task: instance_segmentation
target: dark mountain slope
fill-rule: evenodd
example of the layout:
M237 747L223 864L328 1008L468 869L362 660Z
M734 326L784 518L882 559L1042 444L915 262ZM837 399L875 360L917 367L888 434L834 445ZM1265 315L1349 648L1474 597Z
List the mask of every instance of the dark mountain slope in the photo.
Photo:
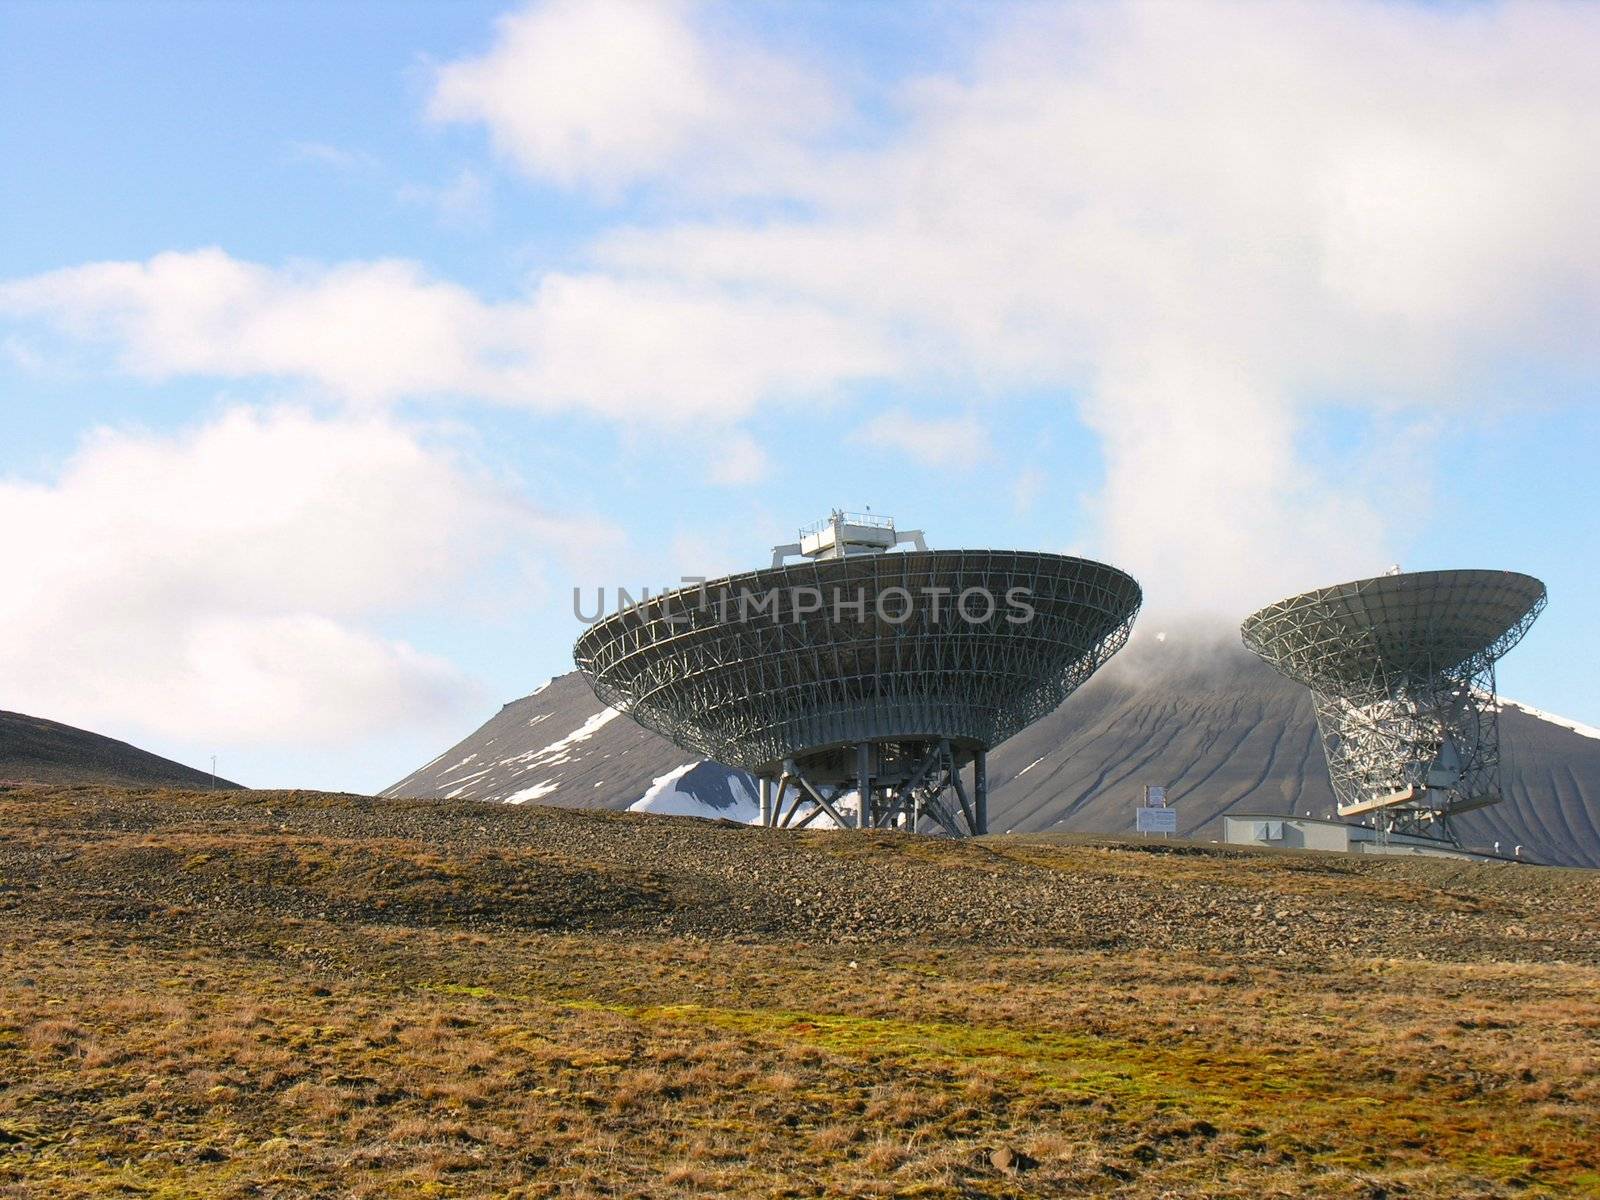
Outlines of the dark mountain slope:
M1184 835L1206 839L1220 837L1220 815L1231 810L1328 815L1334 804L1308 693L1259 663L1230 637L1189 632L1176 635L1142 634L1061 708L996 749L990 756L990 829L1023 831L1128 832L1144 784L1166 784ZM384 795L526 800L568 807L625 808L640 801L655 780L690 761L689 755L624 718L610 719L578 674L570 674L507 706L490 722L429 765L387 790ZM1507 702L1501 717L1505 802L1461 819L1461 839L1471 846L1523 847L1527 858L1571 865L1600 865L1600 737ZM687 774L673 786L703 802L709 816L728 809L728 789L709 787L711 771Z
M1220 817L1228 810L1330 815L1334 803L1308 692L1288 682L1244 651L1222 642L1165 643L1139 640L1057 711L1009 740L991 756L991 829L1027 831L1061 828L1083 831L1126 831L1144 784L1166 784L1184 835L1220 837ZM1499 840L1506 852L1521 844L1533 859L1576 865L1600 865L1600 740L1508 701L1501 714L1504 802L1461 818L1458 827L1463 843L1486 847Z
M86 783L133 787L211 788L212 776L122 742L64 724L22 714L0 711L0 780L66 784ZM234 789L241 786L218 778L216 787Z

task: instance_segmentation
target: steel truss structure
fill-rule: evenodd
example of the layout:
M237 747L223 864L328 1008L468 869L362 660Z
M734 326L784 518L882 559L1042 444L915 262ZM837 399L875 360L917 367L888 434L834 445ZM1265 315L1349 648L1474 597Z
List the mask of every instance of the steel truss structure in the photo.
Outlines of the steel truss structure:
M949 739L861 742L806 756L803 762L792 758L782 763L775 780L765 773L759 777L761 823L772 828L803 828L825 813L837 827L906 829L911 831L942 832L956 838L987 833L987 789L986 750L953 745ZM970 794L963 780L963 768L971 764L973 779ZM853 774L842 778L840 773L853 765Z
M731 576L643 601L595 623L576 642L574 658L600 699L694 754L748 770L762 781L764 821L793 828L825 813L838 824L909 827L958 835L986 831L985 751L1054 709L1125 643L1143 596L1135 580L1116 568L1081 558L1020 551L914 550L807 561ZM841 806L852 789L857 794L849 813ZM970 792L961 777L968 766L974 775Z
M1394 574L1343 584L1278 601L1245 620L1241 631L1245 645L1285 675L1310 688L1339 815L1372 815L1383 830L1456 840L1449 818L1501 799L1495 661L1521 639L1546 604L1546 588L1537 578L1511 572L1466 570Z

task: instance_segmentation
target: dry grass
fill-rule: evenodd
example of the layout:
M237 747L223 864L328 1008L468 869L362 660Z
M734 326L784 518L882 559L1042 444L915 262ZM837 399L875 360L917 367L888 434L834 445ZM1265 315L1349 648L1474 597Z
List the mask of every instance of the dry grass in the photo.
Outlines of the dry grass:
M1600 1195L1600 968L1576 962L1442 961L1354 956L1284 963L1138 948L1100 951L907 943L836 946L823 939L700 940L618 933L464 929L459 911L488 902L454 860L407 845L317 846L274 833L188 833L167 845L176 874L273 866L319 884L328 916L287 916L225 904L206 915L120 914L41 890L0 912L0 1197L525 1196L997 1196L1416 1197ZM1188 860L1099 856L1094 870L1142 872L1194 887ZM14 828L11 847L95 856L60 835ZM364 919L345 917L338 873L354 860ZM545 866L523 864L499 903L531 906L539 895L518 891ZM1294 895L1304 877L1280 880L1269 865L1250 864L1264 889ZM379 878L399 880L396 904L375 911ZM505 880L506 854L478 863L496 888ZM394 917L420 911L419 887L438 900L427 920Z

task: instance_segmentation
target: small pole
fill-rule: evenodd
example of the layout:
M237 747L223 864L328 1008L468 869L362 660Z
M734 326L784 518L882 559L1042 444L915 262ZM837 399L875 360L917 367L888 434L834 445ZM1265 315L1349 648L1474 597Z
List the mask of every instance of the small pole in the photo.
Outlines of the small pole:
M217 790L217 782L216 771L217 757L214 753L211 757L211 791Z
M874 824L871 803L870 769L869 760L870 748L866 741L857 744L858 805L857 829L869 828Z

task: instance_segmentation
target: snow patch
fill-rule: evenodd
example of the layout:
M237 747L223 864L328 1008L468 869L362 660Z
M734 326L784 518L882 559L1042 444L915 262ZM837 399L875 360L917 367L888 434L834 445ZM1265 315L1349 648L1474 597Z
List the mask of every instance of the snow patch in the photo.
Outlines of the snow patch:
M588 739L621 713L615 708L607 707L589 718L577 730L540 749L509 757L503 761L507 764L524 763L530 768L554 765L571 761L570 749Z
M470 764L478 756L475 751L459 762L449 767L442 769L441 774L450 774Z
M504 798L504 803L513 804L521 804L537 800L558 790L558 783L553 780L547 780L527 788L512 793Z
M730 807L719 808L711 806L690 793L679 789L679 781L689 772L699 766L700 762L691 762L654 779L644 796L629 806L628 811L634 812L731 820L748 824L758 823L760 816L758 799L741 780L734 780L734 802Z
M447 782L462 785L458 790L463 790L468 785L488 774L495 769L495 764L488 766L455 779L448 778L449 772L442 773L440 782Z
M1017 774L1014 778L1019 778L1024 775L1044 760L1045 755L1034 760L1021 770Z

